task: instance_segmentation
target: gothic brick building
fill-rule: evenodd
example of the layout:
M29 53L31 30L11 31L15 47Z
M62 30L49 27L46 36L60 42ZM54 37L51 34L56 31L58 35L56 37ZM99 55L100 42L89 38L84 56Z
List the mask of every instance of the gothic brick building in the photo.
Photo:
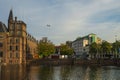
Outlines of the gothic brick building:
M8 29L4 23L0 22L0 62L7 63L17 64L26 63L26 60L34 57L34 54L36 54L37 41L34 37L29 34L28 34L26 29L27 27L25 23L23 21L17 20L17 18L16 16L14 20L13 15L13 13L11 9L9 14L8 21Z

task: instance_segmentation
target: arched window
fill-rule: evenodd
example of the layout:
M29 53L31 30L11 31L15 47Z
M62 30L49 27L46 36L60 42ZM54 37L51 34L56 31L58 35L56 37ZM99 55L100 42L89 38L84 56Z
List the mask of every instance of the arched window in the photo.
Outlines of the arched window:
M12 46L10 46L10 52L12 50Z

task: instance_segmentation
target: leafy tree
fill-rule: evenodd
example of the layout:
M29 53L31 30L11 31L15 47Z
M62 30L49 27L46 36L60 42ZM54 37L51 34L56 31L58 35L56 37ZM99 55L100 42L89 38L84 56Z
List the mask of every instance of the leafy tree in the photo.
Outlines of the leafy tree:
M65 55L72 55L73 53L73 49L69 47L69 46L65 44L61 44L60 47L60 54Z
M40 41L37 48L39 56L48 57L49 55L54 53L55 52L55 48L53 44L51 42L47 41L43 42L45 41Z
M105 41L103 41L101 47L102 53L110 53L112 48L111 44L109 42Z
M101 52L101 45L94 42L94 43L91 44L89 48L89 52L90 54L95 56L97 54Z
M112 52L115 53L119 53L120 43L120 41L117 41L113 43L112 46Z
M92 54L93 53L97 53L97 44L96 43L92 43L89 48L90 48L90 51L88 51Z

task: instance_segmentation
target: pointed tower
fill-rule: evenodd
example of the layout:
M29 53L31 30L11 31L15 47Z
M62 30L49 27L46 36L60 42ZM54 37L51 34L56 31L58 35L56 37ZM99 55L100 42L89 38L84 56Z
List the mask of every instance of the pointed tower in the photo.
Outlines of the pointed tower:
M8 19L8 31L10 26L10 25L13 21L13 13L11 8Z
M9 15L8 22L13 21L13 13L11 8Z

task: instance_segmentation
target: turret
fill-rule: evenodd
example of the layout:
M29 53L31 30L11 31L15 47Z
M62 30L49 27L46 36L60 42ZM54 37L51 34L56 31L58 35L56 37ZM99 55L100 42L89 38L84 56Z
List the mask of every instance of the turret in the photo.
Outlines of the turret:
M11 8L9 15L8 22L14 21L13 20L13 13Z
M13 13L11 8L8 19L8 29L9 31L10 23L14 22L13 21Z

